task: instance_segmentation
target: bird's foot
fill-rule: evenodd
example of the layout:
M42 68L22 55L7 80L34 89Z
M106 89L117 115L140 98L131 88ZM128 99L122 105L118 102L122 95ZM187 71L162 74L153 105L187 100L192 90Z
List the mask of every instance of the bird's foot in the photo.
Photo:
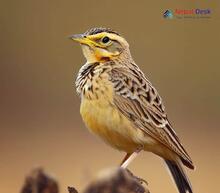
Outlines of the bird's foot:
M130 176L136 180L140 183L143 184L148 185L148 182L145 180L141 178L134 175L130 170L126 169L126 170Z

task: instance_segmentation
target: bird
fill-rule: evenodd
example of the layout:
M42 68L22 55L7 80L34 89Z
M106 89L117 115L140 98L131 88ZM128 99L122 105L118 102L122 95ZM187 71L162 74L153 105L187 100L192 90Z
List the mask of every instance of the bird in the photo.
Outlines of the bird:
M191 184L184 170L183 165L191 169L195 168L191 158L184 148L172 126L167 116L163 102L158 92L133 59L130 51L129 44L123 36L110 28L100 27L96 27L90 29L83 33L69 36L70 39L78 42L81 46L84 57L85 56L86 62L79 70L75 83L77 92L81 100L80 109L80 113L85 124L92 133L100 137L108 144L118 150L127 153L119 166L125 168L143 151L151 152L163 158L173 178L179 193L193 193Z

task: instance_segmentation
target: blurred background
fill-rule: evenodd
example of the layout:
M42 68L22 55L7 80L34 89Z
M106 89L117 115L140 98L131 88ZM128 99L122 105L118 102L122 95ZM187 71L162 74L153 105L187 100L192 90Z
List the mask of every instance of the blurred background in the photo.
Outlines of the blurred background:
M60 181L61 192L66 192L67 185L73 185L80 189L102 169L118 165L125 154L117 151L106 145L98 138L89 133L82 122L79 112L80 101L75 91L74 83L78 70L86 62L79 46L67 38L68 35L83 32L92 27L110 27L121 33L130 43L131 52L136 62L158 90L164 101L170 120L197 167L195 171L187 171L195 192L219 192L220 157L220 131L219 125L220 91L219 87L220 79L219 47L220 39L220 20L219 1L174 1L111 1L101 0L91 1L58 0L50 1L46 0L35 1L25 0L17 1L1 1L0 19L1 23L0 28L1 33L0 40L0 148L0 191L6 193L19 192L26 174L35 166L42 166ZM135 174L147 180L152 193L168 192L174 193L177 192L162 162L158 157L148 153L142 153L129 167ZM174 10L177 9L190 9L194 8L211 9L210 18L202 19L163 19L163 13L168 9Z

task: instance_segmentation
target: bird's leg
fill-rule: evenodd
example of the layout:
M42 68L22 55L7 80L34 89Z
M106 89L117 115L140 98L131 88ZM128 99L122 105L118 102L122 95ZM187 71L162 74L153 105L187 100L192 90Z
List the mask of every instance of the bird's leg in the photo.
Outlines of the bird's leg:
M127 153L123 159L120 165L121 167L125 161L130 157L132 153Z
M134 160L142 149L142 148L143 147L139 148L134 152L131 154L128 153L128 155L127 153L121 164L121 167L125 169L129 164L131 162Z

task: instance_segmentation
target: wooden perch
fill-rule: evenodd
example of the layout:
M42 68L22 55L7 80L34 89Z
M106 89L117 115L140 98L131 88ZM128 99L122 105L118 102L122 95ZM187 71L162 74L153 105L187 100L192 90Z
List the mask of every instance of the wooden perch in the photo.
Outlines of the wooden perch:
M33 169L30 174L26 177L25 182L22 189L20 193L58 193L59 191L58 184L55 179L54 179L44 172L42 168L35 168L37 169Z
M146 186L147 185L146 181L134 176L130 171L120 168L109 169L105 170L98 175L98 177L93 180L85 189L82 193L150 193ZM32 170L30 174L26 177L25 182L22 189L20 193L59 193L59 190L57 181L47 174L40 168ZM72 187L68 187L69 193L79 193L76 189Z
M111 169L106 170L99 175L94 181L89 184L83 192L84 193L150 193L146 186L147 185L146 181L134 176L129 170L125 170L121 168L116 168L118 169ZM76 189L72 187L68 187L68 189L69 193L77 193Z

